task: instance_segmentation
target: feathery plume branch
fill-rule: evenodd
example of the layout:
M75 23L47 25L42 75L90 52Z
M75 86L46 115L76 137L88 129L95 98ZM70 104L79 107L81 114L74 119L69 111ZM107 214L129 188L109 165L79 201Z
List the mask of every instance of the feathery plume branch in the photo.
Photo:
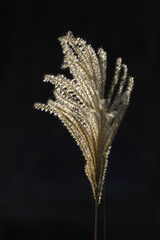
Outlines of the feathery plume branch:
M106 170L108 160L108 156L112 142L121 121L128 106L131 92L133 87L133 77L127 77L127 66L122 63L122 59L118 58L116 62L115 73L112 85L107 99L104 99L106 77L107 57L106 53L102 48L98 49L98 55L91 46L86 43L87 42L80 38L75 38L71 32L69 32L64 36L59 38L59 40L63 49L64 57L62 68L68 68L74 79L68 79L63 75L59 75L55 76L51 75L45 75L44 82L49 82L56 86L55 87L54 93L56 100L48 100L47 104L35 103L34 107L43 111L48 111L59 117L76 141L80 148L86 160L85 168L85 172L91 184L96 204L100 203L102 191ZM119 82L119 88L113 100L115 88ZM122 77L119 77L122 70Z

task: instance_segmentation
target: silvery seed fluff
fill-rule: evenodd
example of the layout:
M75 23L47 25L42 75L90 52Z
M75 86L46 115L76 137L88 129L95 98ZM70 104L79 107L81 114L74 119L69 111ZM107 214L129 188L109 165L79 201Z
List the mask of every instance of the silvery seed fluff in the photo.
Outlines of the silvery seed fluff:
M104 99L106 76L107 59L106 52L100 47L97 54L92 47L80 38L75 38L70 31L64 36L59 38L63 50L64 58L62 69L69 68L70 72L74 79L68 79L62 74L57 76L49 75L45 75L44 82L49 82L55 85L54 94L56 101L49 99L47 104L35 103L34 107L43 111L48 111L59 117L76 141L80 148L86 160L85 168L85 172L91 184L96 203L99 204L101 199L102 189L105 177L106 169L108 160L108 156L112 142L129 103L130 96L133 86L133 77L127 77L127 66L123 64L121 58L117 58L114 77L107 99ZM117 83L118 85L118 90L114 94Z

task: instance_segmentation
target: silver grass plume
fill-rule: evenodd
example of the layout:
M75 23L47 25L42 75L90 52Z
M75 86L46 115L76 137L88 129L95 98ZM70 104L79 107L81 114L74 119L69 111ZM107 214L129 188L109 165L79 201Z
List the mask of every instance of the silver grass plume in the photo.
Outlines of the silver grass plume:
M85 172L91 184L96 204L100 203L102 191L106 170L108 160L108 156L112 142L129 103L130 96L133 86L133 77L127 77L127 66L122 63L122 59L118 58L116 62L115 73L113 81L107 99L104 99L105 84L106 78L106 52L101 48L98 49L98 54L96 54L93 48L80 38L75 38L70 31L64 36L59 38L61 44L63 49L64 58L63 69L68 68L74 79L68 79L63 75L59 75L55 76L51 75L45 75L44 82L50 82L55 85L54 94L56 101L49 99L47 104L35 103L34 107L43 111L48 111L59 117L60 119L75 139L81 150L86 160L85 168ZM119 80L119 86L116 95L114 92ZM120 78L120 72L122 73ZM113 99L113 93L115 96Z

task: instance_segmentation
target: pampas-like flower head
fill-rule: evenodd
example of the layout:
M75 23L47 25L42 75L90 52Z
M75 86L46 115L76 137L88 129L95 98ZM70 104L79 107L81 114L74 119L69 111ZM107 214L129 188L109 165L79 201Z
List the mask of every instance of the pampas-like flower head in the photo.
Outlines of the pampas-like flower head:
M114 137L129 103L130 94L133 86L133 77L127 77L127 66L122 63L122 59L118 58L116 62L115 73L113 81L107 99L104 99L105 84L106 78L106 53L101 47L96 54L92 47L86 43L83 39L74 37L70 31L67 34L59 39L63 49L64 57L64 62L61 68L68 68L74 79L68 79L63 75L59 75L55 76L51 75L45 75L44 82L50 82L55 85L54 95L56 99L55 101L49 99L47 104L35 103L34 107L43 111L48 111L58 116L75 139L81 150L86 160L85 168L85 172L91 184L96 203L99 204L101 199L102 189L105 177L109 151ZM120 84L115 95L114 93L116 84Z

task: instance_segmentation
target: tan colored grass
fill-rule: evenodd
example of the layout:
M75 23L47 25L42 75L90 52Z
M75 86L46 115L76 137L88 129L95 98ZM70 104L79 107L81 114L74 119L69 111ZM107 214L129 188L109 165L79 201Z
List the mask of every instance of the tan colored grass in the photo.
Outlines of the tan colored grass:
M68 68L74 79L68 79L63 75L59 75L55 76L51 75L45 75L44 82L50 82L55 85L54 95L56 99L55 101L49 99L47 104L35 103L34 107L43 111L48 111L58 116L75 139L81 150L86 160L85 168L85 172L91 184L96 204L100 204L103 184L104 182L109 152L112 142L129 103L130 96L133 86L133 77L127 77L127 66L122 63L122 59L118 58L116 62L115 73L113 81L107 99L104 99L106 76L106 69L107 65L106 60L106 53L102 48L98 49L97 55L91 46L86 43L87 42L80 38L75 38L71 32L68 32L67 34L59 39L63 49L64 57L64 62L61 68ZM120 84L116 93L114 93L116 84ZM121 71L122 71L121 77L119 76ZM114 99L111 98L115 95Z

